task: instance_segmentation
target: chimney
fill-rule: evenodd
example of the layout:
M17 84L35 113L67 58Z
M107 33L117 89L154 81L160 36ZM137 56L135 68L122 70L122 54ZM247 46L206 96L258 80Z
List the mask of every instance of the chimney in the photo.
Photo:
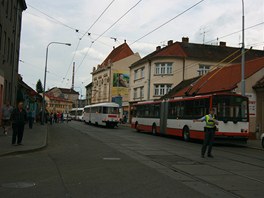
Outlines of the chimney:
M189 43L189 38L187 37L182 37L182 42L185 43Z
M222 47L226 47L226 42L220 41L220 44L218 44Z
M161 48L161 46L157 46L156 49L156 51L159 51Z
M167 44L169 45L167 46L169 46L173 44L173 40L169 40Z

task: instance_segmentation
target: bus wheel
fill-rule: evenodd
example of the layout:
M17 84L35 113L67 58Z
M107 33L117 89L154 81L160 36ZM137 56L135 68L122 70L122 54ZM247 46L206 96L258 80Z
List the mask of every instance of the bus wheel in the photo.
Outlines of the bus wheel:
M190 132L188 127L187 126L183 128L183 137L184 141L190 141Z
M156 126L157 125L153 124L152 129L152 134L155 135L157 134Z

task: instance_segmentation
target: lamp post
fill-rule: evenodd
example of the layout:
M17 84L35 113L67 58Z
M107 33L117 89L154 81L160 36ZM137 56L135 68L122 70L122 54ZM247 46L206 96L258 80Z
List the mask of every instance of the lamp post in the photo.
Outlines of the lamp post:
M241 54L242 52L241 61L241 93L244 97L245 95L245 78L244 80L245 76L245 50L244 35L244 17L245 19L244 12L244 0L242 0L242 47Z
M51 44L60 44L70 46L72 45L70 43L56 42L51 42L47 45L46 50L46 57L45 64L44 79L43 93L42 108L42 113L41 124L44 125L44 122L45 108L46 110L45 105L45 96L46 80L47 67L48 55L48 49Z

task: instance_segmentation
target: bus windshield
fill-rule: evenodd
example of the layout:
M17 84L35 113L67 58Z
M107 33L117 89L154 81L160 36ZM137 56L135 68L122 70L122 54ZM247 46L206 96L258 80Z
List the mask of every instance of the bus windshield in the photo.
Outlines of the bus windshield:
M247 122L248 120L248 102L247 98L239 96L225 95L219 95L213 97L213 108L217 109L216 110L217 119L221 121L236 121L236 122L240 121Z

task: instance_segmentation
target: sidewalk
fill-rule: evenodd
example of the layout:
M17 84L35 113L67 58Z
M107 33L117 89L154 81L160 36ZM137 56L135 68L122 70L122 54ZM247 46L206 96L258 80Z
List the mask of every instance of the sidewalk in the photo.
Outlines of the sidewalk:
M19 146L15 146L11 145L12 137L12 129L10 129L8 134L6 137L3 133L3 129L1 127L0 132L0 157L3 156L7 155L16 154L34 151L43 148L47 145L47 125L41 125L38 123L33 124L33 129L29 129L28 125L25 126L24 136L22 142L23 145Z
M261 144L261 140L248 140L247 143L247 147L255 149L264 150L264 148L262 148Z

